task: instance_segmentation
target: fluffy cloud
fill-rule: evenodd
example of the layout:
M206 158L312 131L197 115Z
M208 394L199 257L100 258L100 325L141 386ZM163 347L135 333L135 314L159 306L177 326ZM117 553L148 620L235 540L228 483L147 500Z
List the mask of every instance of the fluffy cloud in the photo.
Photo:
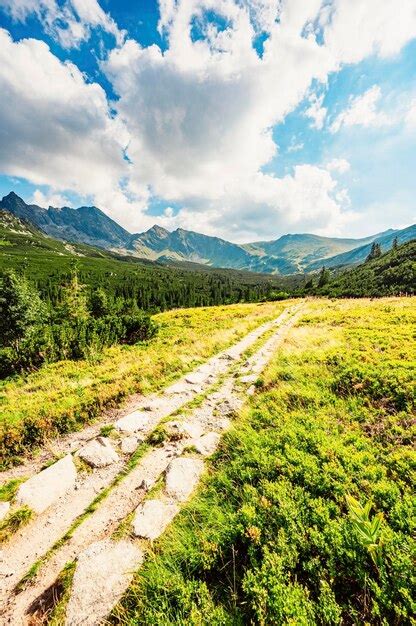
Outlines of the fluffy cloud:
M58 207L68 206L72 206L71 202L62 194L50 192L51 193L45 193L38 189L37 188L34 192L30 202L44 208L48 208L49 206Z
M341 174L345 173L350 170L350 164L346 159L340 158L334 158L326 164L326 169L330 171L334 171L339 173Z
M312 120L312 127L318 130L322 129L324 124L327 113L327 109L322 106L324 98L324 94L319 95L319 96L314 93L313 92L309 98L309 107L305 110L304 115Z
M343 126L350 127L348 126L360 125L366 127L379 127L389 125L395 120L382 111L378 110L378 106L382 95L379 85L374 85L362 95L350 98L349 107L340 113L331 125L330 129L332 133L337 133Z
M47 45L41 41L30 39L14 42L6 31L0 29L0 91L2 95L0 110L0 172L25 178L39 185L51 185L55 191L71 190L83 196L92 196L104 207L123 207L126 216L144 205L141 201L132 204L120 188L121 181L128 176L129 165L123 157L123 151L128 141L128 136L121 122L111 117L104 90L97 83L87 83L80 71L72 63L62 63L50 51ZM130 190L129 196L137 199L143 190L138 187Z
M0 7L7 11L15 21L25 21L29 15L35 14L44 26L46 32L59 41L63 47L70 48L89 38L91 29L99 27L115 36L118 45L122 43L125 33L119 30L113 19L102 9L97 0L66 0L62 3L55 0L0 0Z
M159 30L167 47L162 50L156 44L144 47L134 40L123 41L116 26L95 0L0 0L20 20L33 10L65 45L85 39L95 25L114 33L120 44L101 66L119 99L112 106L117 114L111 115L104 91L95 83L88 83L74 65L59 62L44 44L30 40L14 43L3 33L0 42L0 87L6 95L0 110L0 132L7 135L0 145L0 167L7 173L23 176L39 184L51 184L56 192L68 189L93 196L95 202L128 227L136 229L149 223L145 210L148 199L155 196L184 207L178 212L168 210L159 220L167 226L180 226L242 240L296 228L333 232L353 217L348 208L348 194L331 176L346 170L346 163L339 159L319 168L302 164L282 178L263 172L266 165L278 155L273 128L307 98L306 114L320 130L326 117L322 96L311 95L311 84L319 94L330 73L372 54L384 57L396 54L416 33L415 0L401 0L399 13L390 0L308 0L160 0ZM378 125L387 121L378 108L380 92L377 86L362 96L351 100L348 108L333 122L332 131L355 124ZM264 41L261 55L255 48L259 33ZM55 16L68 10L62 19Z

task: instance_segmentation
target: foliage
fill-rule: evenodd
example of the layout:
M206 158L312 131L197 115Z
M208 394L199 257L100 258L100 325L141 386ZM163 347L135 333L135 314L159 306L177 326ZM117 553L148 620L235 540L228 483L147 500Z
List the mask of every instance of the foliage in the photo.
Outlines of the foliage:
M393 295L411 295L416 293L416 240L394 247L389 251L382 255L375 254L364 263L356 267L333 272L325 284L318 284L317 288L313 288L309 279L300 293L323 295L333 297L379 297Z
M224 438L205 483L154 548L129 591L113 615L113 623L223 625L268 624L409 624L414 614L415 587L413 573L415 513L413 495L415 453L412 446L411 414L404 411L392 412L373 396L374 386L353 388L339 395L335 383L346 366L353 371L361 362L370 364L375 375L384 376L386 362L409 392L415 377L411 343L414 312L409 299L376 301L319 301L310 304L308 312L265 372L263 387L251 398L249 406Z
M6 271L0 278L0 346L10 346L19 352L21 341L28 335L35 325L41 320L44 309L38 293L34 288L30 286L26 279L18 276L13 271Z
M0 281L0 301L4 314L2 321L3 328L2 347L0 351L0 378L25 369L34 369L46 362L50 363L64 359L76 359L94 357L100 353L104 347L119 343L132 344L150 339L156 334L156 326L148 314L136 309L128 313L117 314L104 304L103 295L98 292L103 316L98 315L99 307L96 299L91 302L95 309L90 312L84 286L80 283L78 275L74 272L68 283L64 284L59 293L59 302L55 308L49 307L49 312L46 316L47 308L34 288L23 278L19 278L9 270Z
M15 376L0 382L0 457L5 466L45 439L76 429L102 412L105 408L119 404L124 397L133 393L148 393L156 391L197 366L219 351L228 347L259 325L276 317L287 303L277 303L248 304L169 311L152 317L151 323L158 326L158 334L149 342L141 342L134 344L117 344L103 348L97 356L91 355L86 359L44 363L40 369ZM101 324L104 317L96 321Z

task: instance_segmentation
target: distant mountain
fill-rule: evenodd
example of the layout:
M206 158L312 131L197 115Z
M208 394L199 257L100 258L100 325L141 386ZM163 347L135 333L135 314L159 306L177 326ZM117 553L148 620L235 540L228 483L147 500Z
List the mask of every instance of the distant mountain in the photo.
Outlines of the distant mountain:
M67 207L57 208L51 207L44 209L36 205L28 205L12 191L0 201L0 208L7 210L22 219L30 222L38 227L51 236L73 242L84 243L104 248L112 248L123 247L130 237L129 233L96 207L82 207L75 209Z
M0 201L0 208L8 211L18 217L33 224L52 237L71 242L87 244L122 254L165 263L193 263L213 267L234 269L254 272L286 275L319 270L324 265L334 267L359 263L365 259L373 241L379 241L383 247L390 247L395 236L402 242L414 238L416 225L398 232L391 230L361 239L329 238L311 234L289 234L272 241L255 242L241 245L229 242L223 239L181 229L171 232L156 224L144 233L131 234L95 206L73 209L68 207L44 209L36 205L28 205L12 191Z
M392 246L395 237L400 244L416 239L416 224L403 229L395 231L393 230L387 231L372 238L369 243L360 246L347 252L327 258L324 263L327 268L348 266L358 264L365 261L371 249L372 242L379 243L383 252L387 252ZM306 266L306 271L312 271L320 269L322 262L316 261Z
M390 249L379 257L363 263L356 267L347 268L340 272L335 272L325 286L319 289L314 288L314 293L338 297L375 297L405 294L416 294L416 241L412 240L400 245L395 249Z

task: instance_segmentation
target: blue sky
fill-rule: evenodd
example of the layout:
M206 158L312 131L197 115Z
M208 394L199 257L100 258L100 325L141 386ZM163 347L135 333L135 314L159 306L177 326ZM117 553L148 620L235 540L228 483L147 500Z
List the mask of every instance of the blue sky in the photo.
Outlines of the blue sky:
M141 231L157 222L170 229L182 227L239 241L272 238L288 232L312 232L329 235L362 236L391 227L402 227L416 222L416 6L413 0L401 0L400 7L387 0L251 0L137 0L0 0L0 197L13 189L26 200L45 206L95 204L131 231Z

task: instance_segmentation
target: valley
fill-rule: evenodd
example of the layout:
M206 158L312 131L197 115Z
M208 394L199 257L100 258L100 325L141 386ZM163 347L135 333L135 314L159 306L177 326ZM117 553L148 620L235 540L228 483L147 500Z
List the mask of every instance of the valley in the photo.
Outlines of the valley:
M251 243L239 245L225 240L178 228L173 233L156 224L145 233L132 234L124 229L97 207L82 207L74 209L68 207L43 209L35 205L28 205L12 191L0 201L0 208L7 211L39 228L52 237L72 242L91 245L121 254L169 264L173 262L191 262L205 266L279 275L290 275L320 270L321 266L334 267L350 266L365 261L373 242L380 243L384 252L391 249L394 239L402 244L416 238L416 224L400 230L391 230L360 239L331 238L308 234L287 234L276 240Z

